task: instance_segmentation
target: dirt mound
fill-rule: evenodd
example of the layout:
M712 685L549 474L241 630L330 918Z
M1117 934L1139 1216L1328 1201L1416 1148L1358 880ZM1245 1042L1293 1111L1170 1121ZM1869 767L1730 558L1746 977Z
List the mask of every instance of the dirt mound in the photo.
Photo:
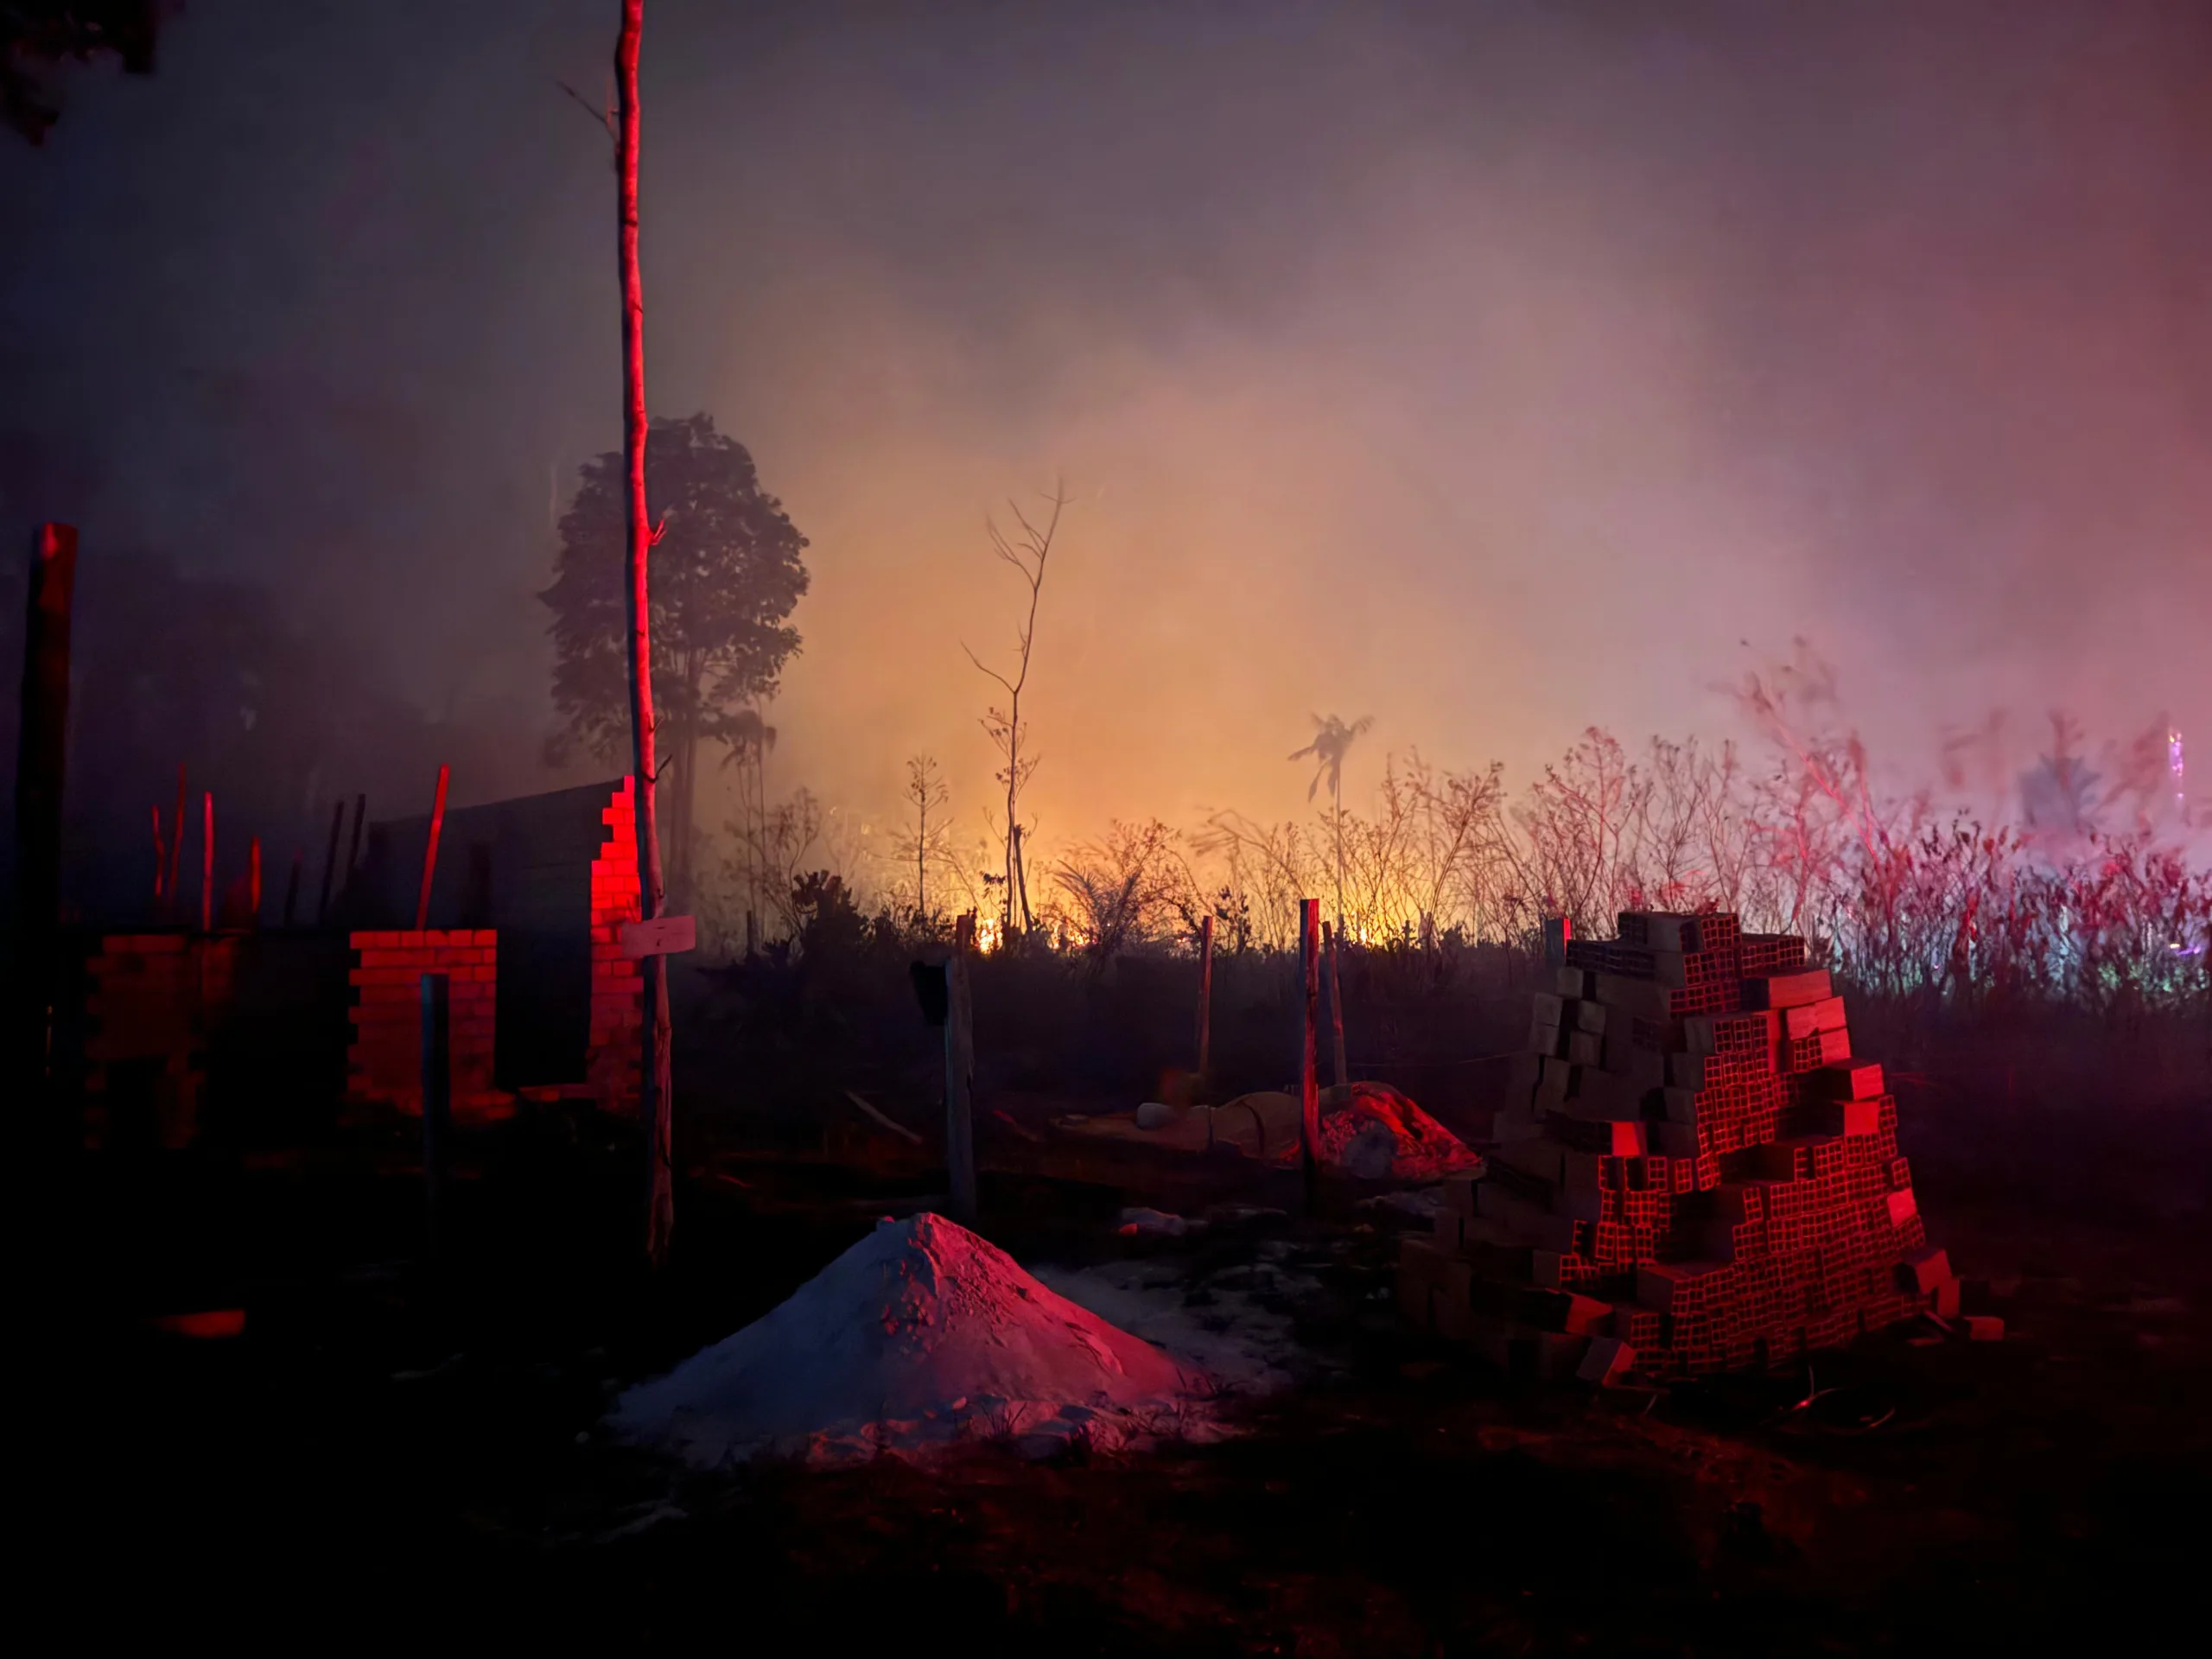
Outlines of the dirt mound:
M1325 1163L1351 1176L1376 1179L1433 1180L1481 1166L1481 1157L1402 1093L1384 1084L1356 1081L1346 1090L1328 1090L1320 1127L1322 1155ZM1294 1142L1287 1155L1294 1160L1300 1154Z
M1046 1454L1077 1440L1109 1451L1165 1433L1204 1436L1211 1380L1183 1373L1166 1355L1054 1293L983 1238L925 1212L904 1222L885 1221L770 1313L658 1379L626 1391L610 1422L625 1439L673 1452L697 1467L711 1468L764 1453L832 1462L887 1453L918 1456L976 1439L1014 1439L1033 1454Z

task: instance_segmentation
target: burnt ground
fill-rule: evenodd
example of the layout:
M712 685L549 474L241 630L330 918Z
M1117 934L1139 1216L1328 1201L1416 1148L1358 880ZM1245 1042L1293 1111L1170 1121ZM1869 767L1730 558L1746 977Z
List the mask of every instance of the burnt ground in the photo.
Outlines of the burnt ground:
M1906 1137L1931 1231L2010 1330L1999 1345L1881 1336L1845 1353L1791 1373L1619 1395L1516 1382L1398 1331L1382 1300L1393 1242L1367 1211L1316 1225L1281 1218L1152 1249L1236 1255L1273 1236L1325 1265L1300 1312L1309 1342L1345 1369L1252 1412L1242 1439L1125 1461L1038 1465L990 1452L930 1472L888 1463L851 1472L693 1478L607 1445L594 1428L610 1383L652 1371L769 1307L885 1211L926 1194L930 1171L733 1156L685 1184L679 1259L653 1287L619 1268L634 1194L629 1152L559 1126L516 1127L467 1149L448 1207L443 1265L423 1264L419 1185L400 1138L274 1158L100 1163L35 1196L63 1260L20 1305L15 1495L31 1554L21 1581L83 1641L188 1630L254 1645L466 1637L623 1649L700 1639L787 1647L948 1641L971 1653L1861 1652L2114 1640L2192 1616L2212 1495L2212 1236L2202 1205L2208 1112L2137 1118L1965 1116ZM1136 1249L1103 1224L1132 1192L1003 1174L987 1183L985 1231L1023 1255ZM142 1315L232 1305L247 1311L241 1336L203 1341L153 1335Z

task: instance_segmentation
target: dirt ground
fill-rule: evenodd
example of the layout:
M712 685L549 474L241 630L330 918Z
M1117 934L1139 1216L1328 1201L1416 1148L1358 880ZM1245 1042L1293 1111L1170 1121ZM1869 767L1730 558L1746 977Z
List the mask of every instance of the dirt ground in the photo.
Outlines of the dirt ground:
M1076 1654L1839 1653L2030 1646L2190 1624L2212 1496L2212 1236L2201 1200L2127 1208L2126 1168L2203 1158L2203 1124L2191 1118L2090 1136L2033 1169L1986 1155L1998 1127L1908 1138L1930 1229L2009 1332L1998 1345L1883 1336L1804 1370L1643 1395L1515 1385L1399 1329L1387 1301L1391 1228L1370 1210L1313 1224L1282 1216L1183 1242L1120 1240L1105 1223L1135 1192L1006 1174L987 1184L984 1230L1023 1257L1290 1248L1314 1263L1318 1286L1294 1307L1306 1343L1341 1369L1251 1410L1241 1438L1125 1461L1031 1464L994 1452L925 1472L891 1462L844 1473L691 1478L608 1445L596 1427L611 1387L661 1367L770 1307L882 1214L925 1198L930 1173L728 1158L684 1185L680 1258L658 1287L620 1268L636 1164L626 1148L555 1128L516 1128L471 1149L449 1196L442 1267L424 1265L419 1188L403 1141L283 1158L100 1166L48 1200L69 1269L48 1279L66 1319L16 1364L25 1415L15 1456L36 1569L24 1579L85 1639L192 1632L258 1644L466 1637L625 1650L702 1638L734 1644L955 1643L962 1651ZM241 1335L196 1341L153 1332L144 1314L242 1306Z

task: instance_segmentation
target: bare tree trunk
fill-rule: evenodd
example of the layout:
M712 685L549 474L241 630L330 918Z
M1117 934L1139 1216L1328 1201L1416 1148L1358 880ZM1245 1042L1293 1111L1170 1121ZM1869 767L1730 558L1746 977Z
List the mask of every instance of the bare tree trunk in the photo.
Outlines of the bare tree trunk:
M626 466L628 652L642 919L651 921L664 913L664 886L657 818L655 730L652 683L648 563L653 537L645 497L645 453L648 429L644 378L643 307L639 253L639 118L638 74L643 0L624 0L616 55L619 260L622 293ZM640 1110L647 1146L648 1173L645 1253L653 1268L664 1264L673 1221L671 1045L664 956L643 958L645 1006Z

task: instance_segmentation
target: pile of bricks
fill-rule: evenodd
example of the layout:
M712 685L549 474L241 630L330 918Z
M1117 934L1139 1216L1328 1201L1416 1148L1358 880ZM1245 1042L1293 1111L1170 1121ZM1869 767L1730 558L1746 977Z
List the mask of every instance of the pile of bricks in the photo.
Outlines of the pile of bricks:
M1929 1249L1879 1065L1853 1057L1843 1003L1797 937L1742 934L1734 916L1625 912L1614 940L1572 942L1553 990L1536 995L1528 1053L1519 1056L1485 1171L1450 1181L1436 1238L1402 1246L1400 1303L1419 1325L1471 1344L1508 1369L1607 1382L1630 1370L1660 1378L1779 1362L1928 1310L1955 1316L1959 1290L1943 1250Z
M240 941L233 938L171 932L104 937L87 961L84 1052L85 1133L89 1148L108 1146L118 1128L113 1117L134 1104L148 1108L153 1138L164 1147L181 1147L193 1140L206 1081L208 1038L231 1001ZM118 1097L126 1093L143 1097L128 1103Z
M620 927L641 915L641 886L638 860L634 793L632 780L626 779L601 817L608 834L591 871L592 998L588 1077L591 1091L608 1110L634 1109L641 1090L643 1002L643 980L639 963L625 957L620 941Z
M498 1116L512 1103L493 1083L498 935L492 930L456 930L356 931L349 937L355 960L349 976L357 996L352 1016L354 1033L348 1054L347 1096L355 1103L378 1103L419 1116L423 1103L421 1079L422 976L441 972L448 977L449 1103L455 1117Z

